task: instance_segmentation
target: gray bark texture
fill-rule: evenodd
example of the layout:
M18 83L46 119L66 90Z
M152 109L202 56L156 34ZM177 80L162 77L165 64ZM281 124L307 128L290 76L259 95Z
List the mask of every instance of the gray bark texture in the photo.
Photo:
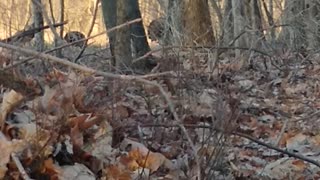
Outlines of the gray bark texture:
M282 30L278 38L278 42L282 44L283 48L288 48L294 50L298 50L302 47L306 46L307 42L305 27L306 27L305 20L305 4L304 0L285 0L284 14L282 18L282 24L284 24L287 26L282 27Z
M310 49L318 49L318 48L320 44L320 30L319 32L320 26L320 6L319 2L312 0L305 0L306 2L305 1L306 14L305 21L307 25L306 28L308 28L306 31L307 40L308 46Z
M41 0L32 0L32 11L33 23L33 27L36 28L43 27L44 25L44 23L41 9L40 8L34 1L36 1L41 4ZM40 32L35 34L34 38L34 42L35 44L36 50L40 52L44 50L44 35L43 31Z

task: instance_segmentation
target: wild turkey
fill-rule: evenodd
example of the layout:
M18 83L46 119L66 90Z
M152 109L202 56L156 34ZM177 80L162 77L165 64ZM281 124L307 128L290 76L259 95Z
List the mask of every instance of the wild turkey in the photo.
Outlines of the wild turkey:
M159 41L157 42L161 41L164 35L165 27L165 18L159 18L154 20L149 24L148 29L148 37L149 37L151 41Z
M74 44L74 46L76 46L82 48L86 43L86 42L84 39L86 38L84 34L78 31L69 31L71 32L67 32L64 37L64 40L68 42L68 43L72 43L80 40L84 40L84 41L79 42Z

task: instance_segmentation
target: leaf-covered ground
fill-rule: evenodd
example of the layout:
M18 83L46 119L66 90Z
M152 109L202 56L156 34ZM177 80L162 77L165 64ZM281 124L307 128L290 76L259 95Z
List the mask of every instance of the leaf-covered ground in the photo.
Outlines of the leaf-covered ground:
M149 179L195 179L200 176L204 179L318 179L320 175L319 152L320 148L319 119L319 82L318 75L320 68L317 55L303 57L297 53L288 52L270 57L254 54L243 63L241 59L225 58L216 63L212 63L214 58L209 51L175 50L168 56L159 58L157 67L149 74L138 77L150 82L137 81L133 78L113 79L74 70L63 72L58 67L40 75L29 74L28 78L19 76L29 86L37 84L42 88L42 94L34 97L19 93L7 87L1 87L0 138L0 179L106 179L110 180ZM96 68L100 66L97 62L83 60L83 64ZM213 69L208 68L210 64L216 65ZM158 84L164 89L159 89Z

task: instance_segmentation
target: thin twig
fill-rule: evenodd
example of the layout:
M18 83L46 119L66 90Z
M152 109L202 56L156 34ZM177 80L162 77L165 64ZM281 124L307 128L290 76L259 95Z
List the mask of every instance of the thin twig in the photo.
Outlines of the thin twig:
M248 139L258 144L274 150L287 155L290 157L293 157L310 163L318 167L320 167L320 163L319 162L304 156L300 154L295 153L284 150L269 144L265 143L254 138L246 134L237 132L233 132L232 134Z
M285 131L287 128L289 122L289 118L286 118L285 122L284 122L280 132L277 139L274 144L276 146L278 146L285 132Z
M49 4L50 14L52 19L53 25L56 21L54 16L53 5L52 0L49 0Z
M146 79L150 79L159 77L168 76L175 77L177 76L176 72L171 71L167 71L165 72L151 74L143 75L142 74L141 78Z

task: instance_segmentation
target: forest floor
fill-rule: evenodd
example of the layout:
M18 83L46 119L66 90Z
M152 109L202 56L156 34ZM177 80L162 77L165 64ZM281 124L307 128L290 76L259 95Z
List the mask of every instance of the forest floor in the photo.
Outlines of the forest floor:
M102 73L93 74L75 69L64 72L58 68L42 74L33 73L21 79L27 84L31 82L39 82L43 91L41 95L31 98L6 87L0 87L0 100L1 104L0 121L0 179L106 179L110 180L149 179L195 179L200 176L204 179L320 179L320 97L320 60L317 54L304 57L300 53L286 52L268 57L258 54L253 54L249 57L240 59L221 57L217 63L211 62L215 59L211 50L171 49L165 57L157 51L158 65L151 73L143 76L121 75L111 77ZM104 50L97 54L89 53L78 63L103 71L108 58ZM216 65L213 71L208 68L210 63Z

